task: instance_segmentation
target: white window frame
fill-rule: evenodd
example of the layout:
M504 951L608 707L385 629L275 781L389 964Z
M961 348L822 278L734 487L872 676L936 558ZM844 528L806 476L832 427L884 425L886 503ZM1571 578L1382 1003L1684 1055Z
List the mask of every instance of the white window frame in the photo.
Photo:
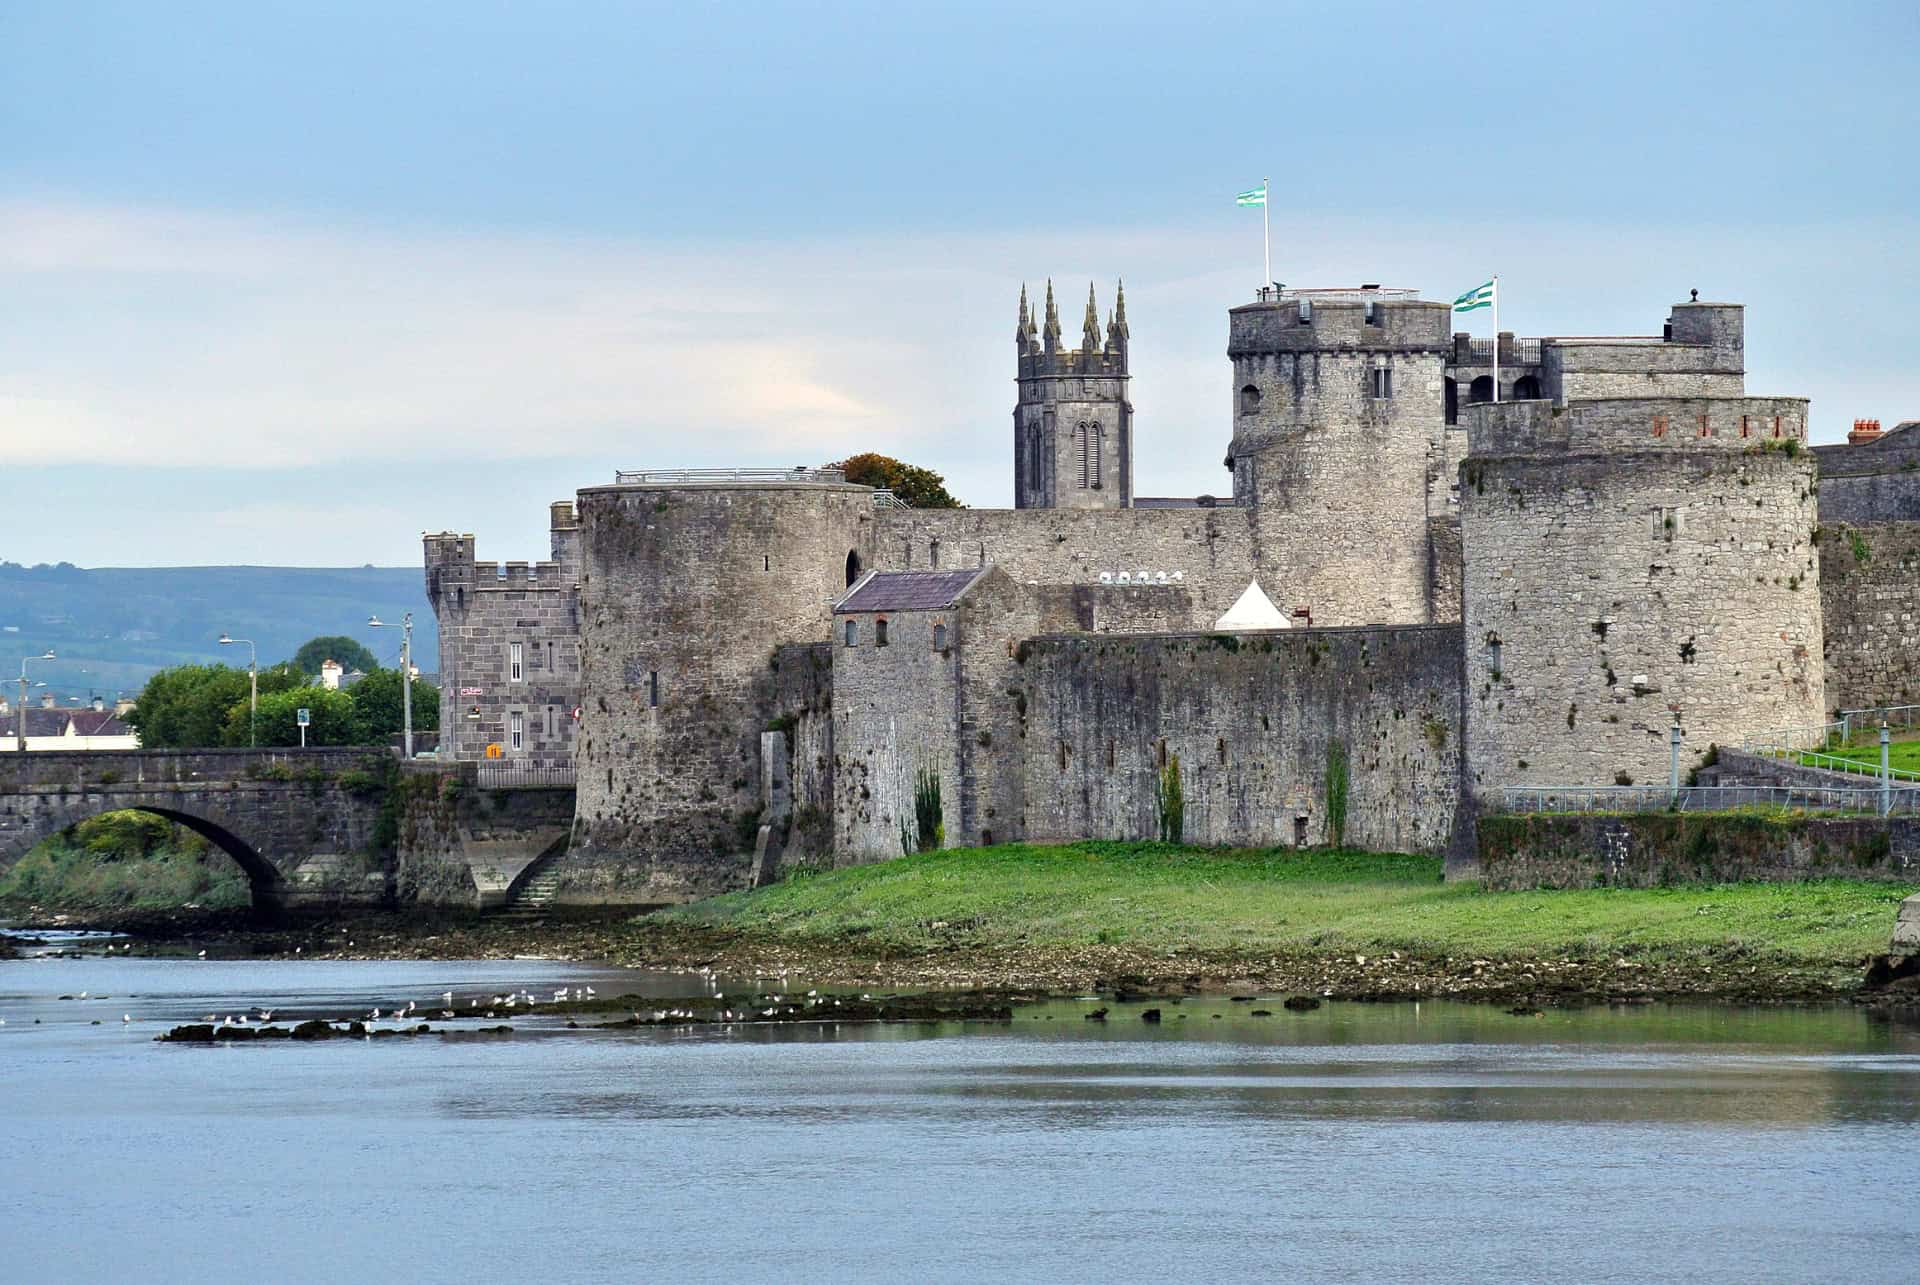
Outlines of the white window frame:
M522 642L512 640L509 644L508 671L508 681L514 683L524 682L524 646Z
M520 711L512 711L509 715L509 750L515 754L524 752L525 745L524 716Z

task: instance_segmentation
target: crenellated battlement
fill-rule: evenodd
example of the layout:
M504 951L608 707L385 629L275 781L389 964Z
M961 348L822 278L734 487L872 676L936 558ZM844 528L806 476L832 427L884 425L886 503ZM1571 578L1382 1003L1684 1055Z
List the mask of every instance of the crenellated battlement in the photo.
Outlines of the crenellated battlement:
M1368 287L1347 289L1265 291L1259 300L1230 309L1229 357L1235 359L1287 352L1453 352L1450 305L1418 298L1416 292Z
M1469 457L1541 454L1599 454L1656 451L1740 451L1774 449L1800 450L1806 446L1808 399L1788 397L1704 397L1696 398L1592 398L1561 406L1547 400L1471 404L1460 409L1460 420L1468 435Z

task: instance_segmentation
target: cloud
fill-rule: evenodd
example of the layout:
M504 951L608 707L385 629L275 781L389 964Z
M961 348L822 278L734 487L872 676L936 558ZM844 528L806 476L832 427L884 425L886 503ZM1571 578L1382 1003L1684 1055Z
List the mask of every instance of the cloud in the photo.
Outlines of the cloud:
M801 463L874 447L940 468L973 503L1006 504L1010 490L1013 310L1018 284L1055 276L1065 328L1076 336L1086 280L1097 278L1104 310L1116 275L1128 278L1142 494L1225 490L1220 458L1230 433L1224 309L1252 295L1260 260L1256 221L1230 209L1189 227L1039 227L998 232L902 231L881 238L652 241L383 226L44 200L0 203L0 283L11 303L0 323L0 405L13 467L77 463L242 472L287 489L318 459L369 457L430 469L450 459L498 469L503 487L520 463L566 457L622 467ZM1750 385L1760 391L1812 394L1817 437L1834 440L1855 414L1920 415L1920 386L1881 302L1920 287L1912 223L1668 228L1288 214L1274 221L1276 276L1316 285L1379 279L1445 297L1502 269L1505 324L1524 333L1653 331L1688 287L1749 302ZM1869 257L1877 263L1873 292L1836 289ZM435 502L470 508L472 497L447 494Z

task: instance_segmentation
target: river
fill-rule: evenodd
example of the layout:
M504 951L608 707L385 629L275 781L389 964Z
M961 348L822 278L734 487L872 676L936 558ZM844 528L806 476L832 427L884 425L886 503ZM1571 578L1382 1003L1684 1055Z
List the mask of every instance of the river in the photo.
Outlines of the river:
M1012 1025L882 1028L804 1024L600 1032L521 1013L512 1038L279 1041L209 1047L154 1043L168 1025L270 1007L278 1018L435 998L579 986L693 995L700 979L542 962L315 962L113 958L94 956L0 962L4 1278L176 1281L793 1280L1691 1280L1911 1281L1920 1277L1920 1030L1876 1022L1855 1010L1648 1006L1515 1015L1477 1006L1330 1004L1310 1014L1222 999L1163 1002L1157 1026L1117 1003L1102 1024L1077 1000L1019 1010Z

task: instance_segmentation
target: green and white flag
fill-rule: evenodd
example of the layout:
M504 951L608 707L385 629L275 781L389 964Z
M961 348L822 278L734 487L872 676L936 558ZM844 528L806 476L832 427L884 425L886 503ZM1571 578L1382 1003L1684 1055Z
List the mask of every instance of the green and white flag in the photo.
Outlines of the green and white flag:
M1465 312L1494 306L1495 296L1495 284L1492 279L1486 283L1462 294L1453 301L1452 309L1456 312Z
M1261 186L1238 193L1236 197L1236 203L1241 206L1265 206L1267 201L1267 187L1264 181Z

